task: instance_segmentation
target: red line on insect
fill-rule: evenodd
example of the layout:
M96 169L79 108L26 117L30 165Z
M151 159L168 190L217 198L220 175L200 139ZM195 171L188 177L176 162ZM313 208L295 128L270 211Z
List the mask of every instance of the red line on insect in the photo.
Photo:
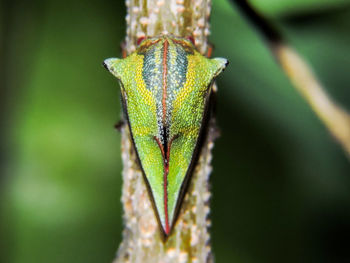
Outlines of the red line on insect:
M164 165L163 183L164 195L164 205L165 223L165 227L164 231L166 235L169 235L170 231L170 227L168 215L168 207L167 188L167 177L169 173L169 168L170 152L171 146L173 142L177 137L178 139L178 135L175 135L170 141L168 145L167 146L167 150L165 153L164 146L159 139L155 135L154 138L160 148L163 159Z
M165 160L165 156L164 147L162 143L160 141L155 135L154 138L158 145L161 151L161 152L163 159L164 160Z
M170 227L168 215L168 207L167 188L167 177L169 173L169 169L170 151L173 140L177 138L179 136L174 136L170 141L168 145L166 154L165 159L163 155L164 161L164 198L165 216L165 234L168 235L169 235L170 231Z
M165 224L165 228L164 230L166 235L168 235L170 231L169 221L168 216L168 207L167 200L168 202L167 193L167 178L169 171L169 161L168 163L170 145L169 144L167 155L165 156L164 146L163 145L159 139L155 136L154 137L154 138L158 145L161 151L161 152L163 159L164 165L163 184L164 204Z
M163 145L159 139L155 136L154 137L154 138L160 148L163 159L164 165L163 183L163 187L164 193L163 191L164 197L164 204L165 224L165 228L164 230L166 235L168 235L170 231L169 221L168 216L168 207L167 200L168 202L167 193L167 178L169 171L169 164L168 160L169 154L168 152L166 157L165 154L164 147ZM167 148L170 149L170 147Z
M168 208L167 187L167 178L169 171L168 164L165 165L163 180L164 178L164 186L163 184L164 190L164 204L165 222L165 234L168 235L169 235L170 231L169 221L168 214Z

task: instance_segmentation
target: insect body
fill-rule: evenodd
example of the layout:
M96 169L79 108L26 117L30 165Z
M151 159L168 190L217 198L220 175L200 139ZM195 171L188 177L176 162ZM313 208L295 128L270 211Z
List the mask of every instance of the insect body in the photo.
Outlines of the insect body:
M195 153L198 147L198 142L202 132L211 91L213 80L227 66L227 60L222 58L209 59L199 54L190 40L169 36L163 36L155 38L149 38L142 41L135 52L123 59L112 58L105 60L104 65L112 74L118 78L121 84L121 91L124 108L136 152L153 198L157 214L164 234L169 235L175 220L176 210L180 206L182 190L185 186L184 183L193 165Z

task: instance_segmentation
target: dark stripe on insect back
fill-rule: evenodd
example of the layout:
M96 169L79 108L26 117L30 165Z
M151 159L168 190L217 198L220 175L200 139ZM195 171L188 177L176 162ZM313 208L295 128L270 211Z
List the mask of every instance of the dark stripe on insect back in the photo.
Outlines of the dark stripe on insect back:
M156 112L159 130L160 139L163 143L162 133L163 135L163 130L162 125L163 127L162 100L163 94L162 90L163 82L163 67L162 63L164 50L164 45L156 44L148 48L146 52L142 54L144 56L143 60L143 64L142 75L144 81L147 89L152 92L153 99L155 97L156 108ZM158 57L156 60L156 52Z
M175 65L171 65L172 58L171 57L168 61L168 66L169 70L168 71L168 89L170 92L177 91L183 87L186 81L186 77L188 65L187 53L180 47L178 46L177 45L175 49L176 51ZM176 99L173 96L172 99Z
M144 81L146 85L146 88L152 92L156 92L154 87L160 87L162 81L160 73L161 73L161 65L159 64L157 65L155 61L155 55L156 47L152 47L145 53L144 54L143 65L142 76Z
M169 53L170 56L168 60L167 89L167 115L170 120L171 118L174 101L176 99L176 95L179 91L179 90L183 88L186 82L186 77L188 65L187 53L180 47L177 44L174 49L176 58L170 57L174 55L174 52ZM175 64L171 63L175 60Z
M163 117L162 115L163 126L166 126L166 120L167 106L166 102L167 98L167 82L168 66L168 50L169 44L168 40L165 40L163 46L163 51L162 66L163 70L162 75L162 87L163 93L162 97L162 101Z

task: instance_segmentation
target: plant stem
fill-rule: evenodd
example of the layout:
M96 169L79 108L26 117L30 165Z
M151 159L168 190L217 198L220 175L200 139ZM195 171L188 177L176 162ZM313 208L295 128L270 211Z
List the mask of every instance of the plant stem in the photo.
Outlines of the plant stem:
M123 238L114 263L125 262L139 263L172 262L212 262L209 230L210 223L208 216L210 210L209 205L210 194L209 189L209 177L211 170L210 162L212 157L211 152L213 145L213 120L211 120L208 135L201 149L199 160L193 172L177 221L169 238L165 242L161 233L140 168L130 136L128 126L122 129L122 139L123 181L122 200L124 211L124 224ZM196 47L202 54L206 53L208 46L207 38L209 33L210 0L126 0L127 10L127 33L125 43L125 50L129 54L135 50L137 39L144 36L151 37L163 34L170 34L182 37L191 36L195 39Z
M247 0L232 0L240 9L260 32L269 45L271 51L294 86L301 94L330 132L343 148L348 157L350 158L350 115L335 102L327 93L312 71L311 67L306 62L283 38L280 32L264 17L256 11L252 7Z

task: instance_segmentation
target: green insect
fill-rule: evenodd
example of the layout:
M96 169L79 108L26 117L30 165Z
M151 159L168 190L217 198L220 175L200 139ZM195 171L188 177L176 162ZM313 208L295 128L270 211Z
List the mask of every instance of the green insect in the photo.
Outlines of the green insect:
M105 67L120 81L123 107L137 154L153 200L161 227L165 235L169 235L174 224L177 211L181 204L188 179L195 163L200 141L205 129L212 90L213 81L229 62L225 58L220 58L209 59L201 55L190 40L171 36L162 36L160 37L144 39L138 46L136 51L124 59L112 58L104 60Z

